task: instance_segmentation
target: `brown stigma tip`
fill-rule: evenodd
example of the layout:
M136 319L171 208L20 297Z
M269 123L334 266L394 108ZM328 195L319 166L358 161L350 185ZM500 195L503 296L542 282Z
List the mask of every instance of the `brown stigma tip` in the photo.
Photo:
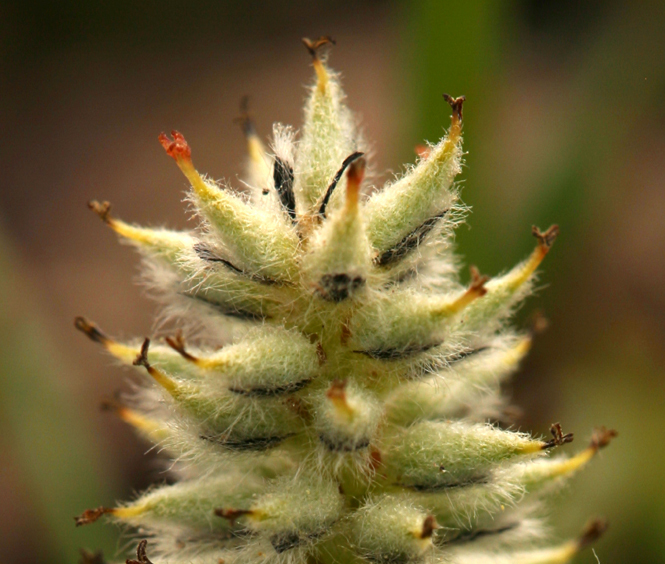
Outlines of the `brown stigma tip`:
M235 123L239 124L245 136L249 137L256 134L256 132L253 120L249 111L249 95L244 95L240 101L240 115L232 121Z
M327 356L324 348L321 342L317 340L316 346L316 350L318 362L319 366L323 366L326 362L327 360Z
M109 343L110 339L96 326L81 316L77 316L74 321L74 326L80 331L93 341L104 345Z
M335 40L329 36L322 36L315 40L311 40L308 38L302 38L302 42L305 46L310 54L314 59L318 59L317 51L318 51L320 47L331 44L334 45L336 44Z
M177 162L182 161L191 161L191 150L183 135L177 131L174 130L171 132L172 140L164 133L160 133L158 138L168 155L175 159Z
M100 402L99 407L101 411L106 412L117 412L124 407L115 399L113 398L105 398Z
M142 344L141 349L135 360L133 361L133 365L138 366L143 366L150 371L151 366L148 360L148 352L150 344L150 338L145 338Z
M573 433L569 433L564 435L562 429L561 424L557 422L551 425L550 431L553 437L553 439L544 443L542 448L543 450L553 448L573 441L574 437Z
M107 201L99 202L95 200L92 200L87 203L89 209L90 209L102 219L105 223L110 224L111 222L111 218L110 214L111 204Z
M431 147L427 145L423 144L419 144L414 147L414 151L419 158L422 159L426 159L431 153Z
M152 562L148 559L146 550L147 546L147 540L143 539L145 540L140 541L137 548L136 552L137 556L136 560L132 559L127 559L125 564L152 564Z
M347 384L347 380L336 379L332 381L330 386L326 393L326 397L329 399L344 402L346 401L346 395L345 391Z
M349 182L357 186L361 184L364 178L365 171L366 165L366 160L362 156L358 156L349 166L347 172L347 178Z
M555 224L549 227L545 232L541 232L538 227L532 225L532 232L533 236L539 240L539 245L543 248L549 250L553 244L560 232L559 226Z
M591 439L590 447L596 451L597 451L607 446L614 438L618 436L618 432L613 429L608 429L603 426L595 428Z
M439 526L436 521L435 517L433 515L429 515L425 518L420 534L420 538L423 539L431 538L434 532Z
M86 549L80 549L80 555L79 564L106 564L106 561L101 550L94 552L92 552Z
M448 94L444 92L443 97L445 100L451 107L453 111L453 118L461 122L463 118L463 105L465 101L465 96L462 96L455 98Z
M214 510L214 514L219 517L223 518L229 521L232 527L237 519L243 516L252 514L252 510L235 509L231 509L219 508Z
M166 337L165 340L168 345L174 350L179 353L182 357L189 361L193 362L197 362L199 359L187 352L185 346L185 342L181 332L179 330L174 337Z
M94 523L95 522L104 515L109 513L113 513L113 509L107 508L101 506L97 508L85 510L80 516L74 517L77 527Z
M549 327L550 323L548 319L541 310L535 310L530 317L528 324L528 329L529 333L532 337L541 334L546 331Z
M483 296L488 292L484 285L489 279L489 277L485 275L481 275L477 267L472 265L470 268L471 278L471 282L468 291L475 293L479 296Z
M606 532L609 527L609 524L607 520L603 518L599 518L591 521L587 524L577 542L578 544L578 549L581 550L593 544Z

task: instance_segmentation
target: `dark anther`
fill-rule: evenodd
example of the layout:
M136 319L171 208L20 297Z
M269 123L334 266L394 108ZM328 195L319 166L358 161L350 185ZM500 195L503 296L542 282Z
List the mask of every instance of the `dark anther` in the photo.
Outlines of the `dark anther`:
M174 337L166 337L165 341L169 346L177 352L184 358L187 360L194 362L198 360L197 358L186 351L185 346L185 342L181 332L179 330Z
M94 523L101 517L105 514L111 513L114 510L107 508L99 506L98 508L85 510L80 516L74 517L77 527Z
M364 155L364 152L355 152L346 158L345 158L340 169L336 173L324 196L318 212L319 216L325 217L326 213L326 209L333 192L346 169L350 164Z
M578 540L578 549L581 550L593 544L605 533L609 526L607 519L595 519L587 524Z
M456 98L453 97L448 94L444 93L443 97L453 110L453 116L461 122L462 120L463 108L463 104L465 101L465 96L461 96Z
M111 220L110 215L111 204L108 201L100 202L93 200L88 202L88 208L98 215L105 223L110 223Z
M137 548L137 559L127 559L125 564L152 564L150 560L148 559L146 550L147 544L147 540L141 540Z
M560 423L553 423L550 429L553 439L544 443L542 448L543 450L563 445L564 444L572 442L574 437L572 432L564 435Z
M235 526L235 521L242 516L251 514L253 512L250 510L234 509L229 509L219 508L214 510L214 514L219 517L223 518L229 521L231 526Z
M548 249L550 248L558 236L560 231L559 226L555 224L549 227L545 232L541 232L538 227L532 225L532 233L539 241L540 245Z
M336 43L332 37L328 36L322 36L315 40L311 40L308 38L302 38L303 43L312 57L317 59L317 52L319 48L325 45L330 44L335 45Z
M597 451L605 447L610 443L612 439L618 436L618 432L613 429L608 429L603 426L602 427L596 428L592 436L590 447Z
M296 204L295 195L293 190L294 180L294 171L291 165L279 157L275 157L273 173L274 186L278 193L282 205L289 215L292 221L296 221Z
M110 340L105 334L100 331L98 327L91 323L83 317L80 316L75 318L74 322L74 326L83 333L89 338L93 341L102 344L107 344Z
M140 352L137 356L135 360L133 361L133 365L138 366L143 366L148 369L152 368L148 360L148 352L150 344L150 338L145 338L142 344Z

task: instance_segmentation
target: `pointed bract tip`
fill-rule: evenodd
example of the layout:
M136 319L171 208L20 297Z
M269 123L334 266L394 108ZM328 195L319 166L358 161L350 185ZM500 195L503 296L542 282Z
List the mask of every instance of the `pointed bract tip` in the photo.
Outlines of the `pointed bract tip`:
M113 513L114 509L106 508L102 506L97 508L85 510L80 516L74 517L77 527L94 523L105 514Z
M608 429L603 426L594 429L592 436L590 446L593 449L597 451L607 446L612 440L618 436L618 432L613 429Z
M301 41L305 46L309 53L314 59L318 59L318 55L317 53L320 47L331 44L335 46L336 42L332 37L328 36L322 36L315 40L308 39L310 38L303 37Z
M102 219L105 223L110 224L111 222L111 218L110 214L111 204L107 201L99 202L96 200L92 200L87 203L89 209L90 209Z
M548 228L545 232L541 232L538 227L532 225L532 232L533 236L537 238L541 247L545 249L549 250L553 244L559 234L560 230L558 225L554 224Z
M110 340L99 328L82 316L77 316L74 321L74 326L94 342L106 345Z
M453 119L462 122L463 118L463 105L465 101L465 96L461 96L456 98L444 92L443 97L445 100L451 107L453 111Z
M591 521L587 524L577 542L578 550L581 550L593 544L606 532L609 527L609 524L607 520L603 518L599 518Z
M191 161L191 150L183 135L177 131L174 130L171 132L172 140L163 132L158 136L159 141L169 156L171 156L177 162L186 161Z
M573 441L574 437L573 433L564 434L562 430L561 424L557 422L551 425L550 431L553 437L553 439L544 443L542 447L543 450L553 448Z
M139 542L136 552L137 556L136 560L132 559L127 559L125 564L152 564L152 562L148 559L146 550L148 542L144 539Z

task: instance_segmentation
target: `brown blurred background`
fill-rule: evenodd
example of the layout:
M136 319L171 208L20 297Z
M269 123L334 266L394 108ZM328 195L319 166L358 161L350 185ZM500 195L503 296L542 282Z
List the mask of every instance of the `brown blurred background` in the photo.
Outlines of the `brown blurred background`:
M102 548L111 557L118 547L117 531L102 524L75 530L72 517L83 509L123 499L160 477L156 458L119 422L98 410L99 400L122 386L125 375L71 327L74 315L85 314L115 335L150 335L155 308L134 283L138 261L84 206L90 198L109 199L120 217L146 224L188 227L182 199L186 183L156 141L157 132L176 128L187 134L200 169L235 182L245 150L241 133L233 122L241 95L249 94L259 130L267 136L273 120L300 125L304 88L312 73L299 37L331 34L338 40L330 61L343 75L350 105L358 114L376 150L376 169L396 171L413 159L413 146L425 138L436 141L450 117L440 93L465 94L465 147L468 151L463 198L474 210L457 236L461 252L484 272L496 274L526 255L531 248L530 225L561 224L562 235L545 263L542 292L519 313L518 324L537 306L553 321L510 389L523 410L522 428L543 434L558 419L583 442L598 423L618 428L621 437L559 497L552 518L559 535L575 534L590 516L607 515L612 529L596 548L601 563L665 563L665 450L661 434L665 428L665 154L665 4L661 2L499 0L447 1L234 2L26 0L0 4L0 124L4 139L0 151L0 418L0 552L3 562L75 563L79 547ZM596 562L589 551L578 562Z

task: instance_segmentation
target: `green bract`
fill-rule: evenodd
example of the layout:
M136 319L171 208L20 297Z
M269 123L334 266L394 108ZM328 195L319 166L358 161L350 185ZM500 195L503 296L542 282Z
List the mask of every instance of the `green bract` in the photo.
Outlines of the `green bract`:
M500 426L507 419L500 388L530 348L532 334L515 332L507 323L513 310L530 292L534 274L559 232L555 225L543 233L534 228L537 244L531 256L504 275L489 281L473 268L470 285L461 284L450 237L465 213L454 182L462 167L462 98L445 97L453 109L452 123L444 139L422 151L419 160L402 175L370 195L363 194L364 149L336 75L318 55L327 38L305 43L313 58L316 81L310 89L300 138L288 127L276 124L271 149L267 151L246 114L242 120L250 155L246 177L249 192L238 192L198 174L188 144L179 132L159 139L191 183L190 199L202 222L199 231L187 233L137 227L111 217L109 203L90 203L104 221L144 256L146 282L165 304L164 315L193 336L191 347L179 332L156 342L118 343L81 317L75 325L123 363L137 365L144 385L122 405L113 405L119 415L171 458L175 484L156 487L129 504L85 511L76 521L81 525L105 516L140 530L152 562L344 564L354 562L527 563L565 562L602 532L602 523L594 522L579 539L551 546L544 537L539 511L549 494L608 443L613 431L597 431L590 445L571 458L548 458L549 449L573 440L554 424L550 441ZM144 541L138 548L139 563L148 563Z

